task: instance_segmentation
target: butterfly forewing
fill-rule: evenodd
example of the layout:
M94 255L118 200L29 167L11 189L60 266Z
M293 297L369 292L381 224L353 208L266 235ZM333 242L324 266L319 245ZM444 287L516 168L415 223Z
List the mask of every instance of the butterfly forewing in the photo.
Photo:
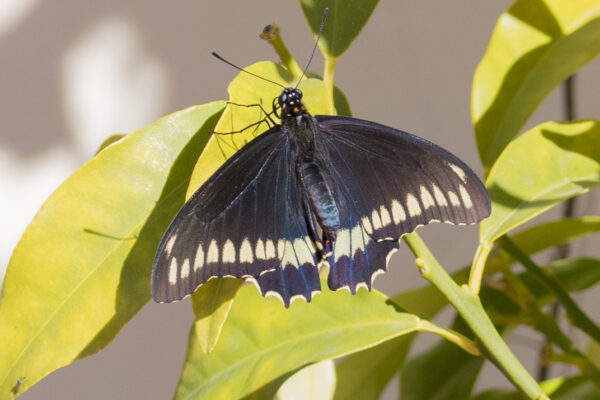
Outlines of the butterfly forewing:
M161 302L178 300L190 294L201 284L214 277L230 276L252 278L256 280L263 295L272 294L279 295L287 306L294 296L301 296L308 300L320 287L316 265L318 255L304 221L305 213L294 167L293 150L279 127L275 127L251 142L227 161L192 197L181 209L163 237L153 264L152 291L155 300Z
M400 236L413 230L416 226L426 224L434 220L456 224L468 224L476 222L488 216L490 212L490 201L486 189L471 169L458 158L436 145L411 134L367 121L344 117L315 116L322 135L320 139L328 153L330 173L334 174L342 190L353 201L354 209L365 223L373 229L372 236L378 239L398 240Z
M410 134L374 123L345 117L315 116L320 135L316 140L320 143L326 168L336 183L342 226L333 245L333 250L328 260L330 267L329 286L333 289L347 287L353 294L361 285L370 289L374 276L379 271L384 272L390 254L396 249L401 236L414 230L417 226L439 221L460 224L475 223L490 214L490 203L486 190L475 174L459 159L436 145Z

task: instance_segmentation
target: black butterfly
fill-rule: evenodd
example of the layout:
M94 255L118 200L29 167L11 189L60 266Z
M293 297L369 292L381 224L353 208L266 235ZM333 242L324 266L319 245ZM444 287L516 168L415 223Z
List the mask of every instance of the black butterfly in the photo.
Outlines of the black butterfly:
M161 241L153 264L151 293L157 302L170 302L185 297L211 278L229 276L254 280L263 296L274 295L280 298L286 307L297 297L309 301L320 289L318 266L329 264L328 286L333 290L347 288L353 295L361 285L370 290L375 276L385 271L388 258L398 247L401 236L434 220L464 225L477 222L490 214L490 200L485 187L469 167L456 157L433 143L402 131L359 119L337 116L309 115L301 101L303 93L295 88L287 88L274 103L273 111L282 121L250 142L234 155L192 196L175 217Z

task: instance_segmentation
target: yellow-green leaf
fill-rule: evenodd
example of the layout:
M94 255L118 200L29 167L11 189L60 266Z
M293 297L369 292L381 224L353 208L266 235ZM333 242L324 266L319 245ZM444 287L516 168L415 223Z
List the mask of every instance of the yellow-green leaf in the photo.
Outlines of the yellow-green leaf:
M194 311L195 319L194 328L197 333L198 343L202 352L207 353L211 352L218 340L223 325L229 313L235 295L244 282L244 279L224 278L212 279L196 290L192 296L192 306Z
M566 199L586 192L600 183L600 122L589 120L570 123L549 122L536 126L509 144L492 168L486 183L492 202L492 212L490 217L482 221L480 233L481 241L487 240L492 241L511 230Z
M472 116L480 157L485 167L490 168L505 147L517 134L541 102L557 85L595 57L600 53L600 2L596 0L517 0L498 20L486 52L475 72L472 91Z
M406 335L385 342L375 347L356 353L344 358L336 367L338 382L338 387L335 394L335 400L358 398L377 400L389 382L397 372L403 366L405 358L411 347L416 335ZM438 314L448 303L443 294L435 287L429 284L420 288L402 292L393 297L393 301L407 311L425 319L429 319ZM464 268L451 276L459 284L466 283L468 276L468 269Z
M326 289L309 304L301 301L295 302L286 310L276 298L263 298L251 284L240 289L219 340L213 351L207 355L203 354L197 344L196 332L192 330L186 360L175 399L205 398L220 399L240 398L252 393L276 378L308 364L337 357L367 348L389 339L412 332L418 327L419 319L413 315L403 312L383 295L377 292L369 293L361 289L354 297L346 292L332 292Z
M474 357L452 343L442 339L438 343L417 354L405 364L401 374L401 394L400 398L410 400L447 399L468 399L485 359L481 357ZM459 316L456 316L452 324L452 329L466 335L472 335L464 322Z
M286 380L277 393L277 400L295 400L299 399L310 400L332 400L336 385L336 381L335 366L333 360L326 360L318 363L312 364L302 369Z
M24 234L12 256L4 283L0 314L0 398L9 398L16 381L22 377L21 392L51 372L82 357L95 353L108 344L123 326L150 298L150 270L157 244L174 214L183 203L191 172L197 158L224 107L224 102L215 102L174 113L145 128L130 134L103 150L65 181L44 204Z
M229 104L223 113L215 129L216 134L211 137L196 165L188 192L188 198L231 156L252 139L268 129L266 120L264 112L257 106L246 107L252 105L260 104L266 112L271 112L273 101L281 94L282 88L275 84L264 81L254 76L242 72L228 85L229 101L236 104ZM308 111L313 114L325 114L329 108L327 101L327 93L322 81L315 79L304 79L299 86L303 93L303 101ZM246 68L247 71L280 84L285 87L293 87L297 83L292 74L277 64L265 61L256 63ZM261 120L265 121L258 125L252 126ZM227 134L242 130L243 132Z

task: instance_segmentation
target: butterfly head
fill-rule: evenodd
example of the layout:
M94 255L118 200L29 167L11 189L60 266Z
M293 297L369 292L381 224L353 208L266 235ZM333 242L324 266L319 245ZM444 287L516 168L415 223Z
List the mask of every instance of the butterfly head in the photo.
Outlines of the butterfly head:
M306 109L302 102L302 93L300 89L294 88L285 88L277 100L279 105L281 109L281 118L297 117L306 113Z

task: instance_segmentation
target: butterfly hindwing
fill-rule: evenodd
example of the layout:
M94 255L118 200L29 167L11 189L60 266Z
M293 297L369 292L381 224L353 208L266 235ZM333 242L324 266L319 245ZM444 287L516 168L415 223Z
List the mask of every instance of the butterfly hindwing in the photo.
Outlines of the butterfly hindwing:
M313 239L307 229L300 190L296 177L293 150L280 127L276 126L249 143L227 161L185 204L172 222L159 245L153 266L152 281L152 291L155 301L166 302L178 300L190 294L199 286L211 278L229 276L254 279L263 295L272 294L279 296L287 306L295 295L310 300L314 292L321 289L316 266L318 253L314 248Z

